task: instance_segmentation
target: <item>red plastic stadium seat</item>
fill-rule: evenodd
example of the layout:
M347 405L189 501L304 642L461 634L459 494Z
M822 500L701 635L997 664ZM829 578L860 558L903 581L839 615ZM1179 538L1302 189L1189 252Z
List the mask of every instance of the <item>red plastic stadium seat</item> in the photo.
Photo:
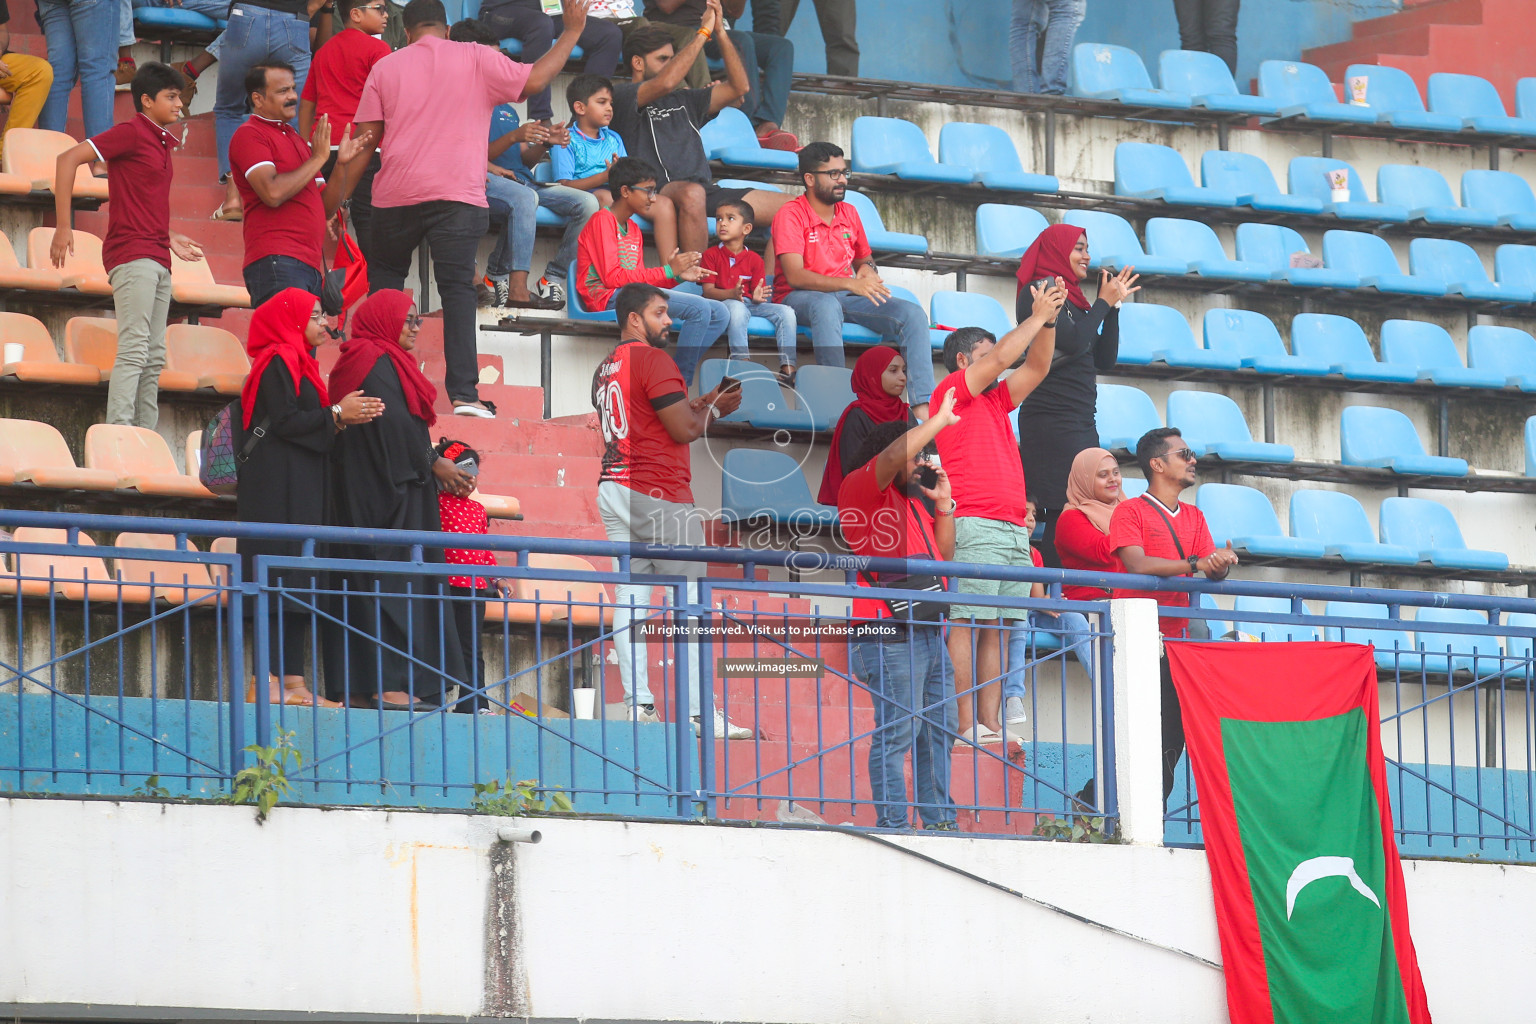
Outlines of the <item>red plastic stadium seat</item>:
M84 460L88 468L104 470L115 475L119 489L135 490L143 494L196 498L215 497L196 479L177 471L172 453L163 438L153 430L125 425L95 424L87 430L84 448Z
M0 312L0 343L20 343L24 347L21 361L0 366L0 376L28 383L98 385L102 376L96 367L63 362L59 357L50 333L41 321L25 314L10 312Z

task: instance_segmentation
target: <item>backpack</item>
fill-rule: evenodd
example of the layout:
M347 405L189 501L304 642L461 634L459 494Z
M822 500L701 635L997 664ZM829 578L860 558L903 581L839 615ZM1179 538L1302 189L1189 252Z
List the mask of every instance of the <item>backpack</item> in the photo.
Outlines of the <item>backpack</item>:
M232 495L236 493L239 467L248 460L257 443L265 436L271 418L264 418L242 440L239 436L242 431L243 415L241 401L237 398L218 411L208 423L203 433L198 472L198 477L203 486L217 495Z

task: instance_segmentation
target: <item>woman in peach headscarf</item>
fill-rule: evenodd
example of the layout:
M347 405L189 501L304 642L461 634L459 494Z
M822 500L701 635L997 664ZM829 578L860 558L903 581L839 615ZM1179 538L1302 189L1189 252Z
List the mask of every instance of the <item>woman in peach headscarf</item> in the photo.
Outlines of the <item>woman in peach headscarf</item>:
M1115 507L1124 497L1118 460L1106 449L1091 446L1074 457L1069 473L1066 490L1067 501L1056 526L1056 547L1064 569L1122 573L1123 568L1109 542L1110 521ZM1086 586L1063 586L1063 597L1072 600L1103 600L1109 596L1108 590Z

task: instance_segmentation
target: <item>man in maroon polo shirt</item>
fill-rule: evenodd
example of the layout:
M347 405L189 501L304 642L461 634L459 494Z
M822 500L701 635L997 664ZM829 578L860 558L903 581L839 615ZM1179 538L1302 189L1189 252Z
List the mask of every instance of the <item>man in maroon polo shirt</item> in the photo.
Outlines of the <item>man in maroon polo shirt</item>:
M258 306L286 287L295 287L321 296L324 228L345 198L346 170L364 151L372 136L353 138L350 125L343 133L336 154L336 167L328 181L317 176L332 154L329 116L321 115L307 144L289 122L297 110L299 98L292 66L277 61L252 66L244 81L253 113L232 136L229 149L231 172L242 200L245 255L244 278L253 306Z
M56 228L49 253L54 267L62 267L74 249L71 225L71 192L78 168L100 159L107 162L110 195L107 230L101 254L112 288L118 332L117 351L108 392L107 423L155 428L158 418L158 379L165 362L165 332L171 298L170 252L189 262L204 258L197 242L169 231L169 194L172 175L172 150L181 140L165 129L181 116L183 77L165 64L147 63L138 69L130 87L136 115L60 154L55 165Z

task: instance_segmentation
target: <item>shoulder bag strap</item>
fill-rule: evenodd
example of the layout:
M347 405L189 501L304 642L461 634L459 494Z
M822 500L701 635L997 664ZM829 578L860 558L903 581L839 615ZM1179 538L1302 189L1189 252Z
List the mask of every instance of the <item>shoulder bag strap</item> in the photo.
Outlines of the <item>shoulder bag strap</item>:
M1165 523L1180 559L1187 561L1187 557L1177 534L1174 522L1156 499L1145 494L1141 497L1158 513Z

